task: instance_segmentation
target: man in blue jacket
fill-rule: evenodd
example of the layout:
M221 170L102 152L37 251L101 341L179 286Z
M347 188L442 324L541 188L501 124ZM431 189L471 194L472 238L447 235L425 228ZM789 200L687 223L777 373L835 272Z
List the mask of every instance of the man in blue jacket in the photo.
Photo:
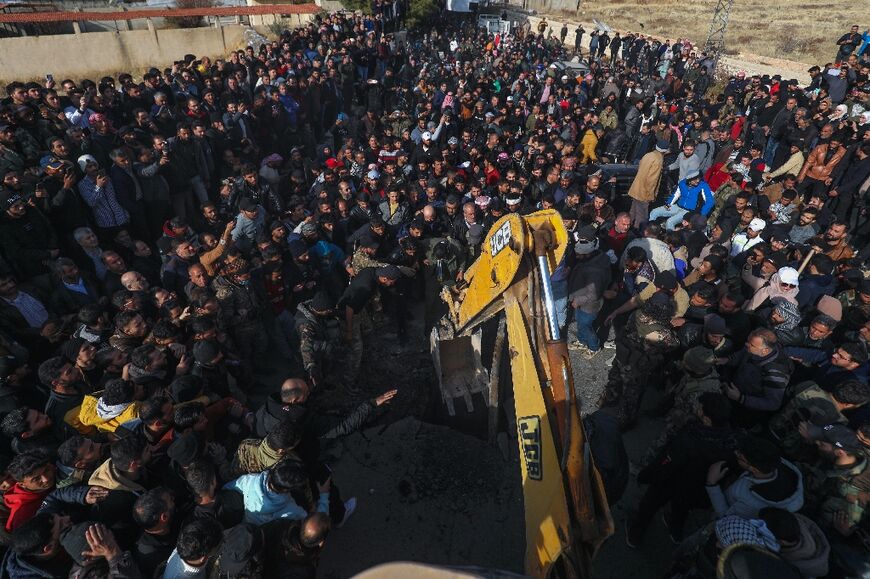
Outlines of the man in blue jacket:
M689 212L698 211L704 216L708 216L714 205L714 196L708 184L702 180L700 172L692 169L687 175L685 179L679 182L678 187L665 205L652 210L650 214L650 221L654 221L662 217L667 217L666 226L667 230L673 230L681 223L684 216Z

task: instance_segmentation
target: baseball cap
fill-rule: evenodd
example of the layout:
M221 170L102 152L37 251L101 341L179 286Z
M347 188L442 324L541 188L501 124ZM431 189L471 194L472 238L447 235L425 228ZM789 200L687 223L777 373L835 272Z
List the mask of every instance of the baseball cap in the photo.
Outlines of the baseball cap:
M765 221L759 218L755 218L750 221L749 228L754 231L759 232L765 229L766 225Z
M783 267L778 270L778 275L780 282L788 284L795 286L799 285L799 279L798 272L794 268L790 267Z
M686 178L687 181L690 180L700 177L700 171L696 170L692 170L687 173Z
M715 357L712 349L702 346L696 346L686 351L683 357L683 367L687 370L696 374L702 375L710 372L713 366Z
M823 427L821 430L821 440L827 442L840 449L852 453L863 451L863 446L857 437L856 433L845 425L839 424L832 424Z
M98 165L98 163L94 156L88 154L80 156L77 160L77 163L82 171L85 171L87 164L90 163Z
M430 140L432 139L432 135L431 132L427 131L426 131L422 133L422 139L425 140Z
M0 204L3 210L7 210L17 203L23 201L22 197L16 192L9 190L2 190L0 193Z

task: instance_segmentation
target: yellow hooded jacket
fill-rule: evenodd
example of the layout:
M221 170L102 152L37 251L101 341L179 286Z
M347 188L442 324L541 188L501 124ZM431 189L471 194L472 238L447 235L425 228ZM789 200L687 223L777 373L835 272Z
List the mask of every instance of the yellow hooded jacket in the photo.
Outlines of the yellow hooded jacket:
M138 412L139 402L131 402L125 409L118 414L114 414L110 417L101 411L100 399L101 391L92 395L85 395L80 409L78 419L81 424L86 427L95 427L98 431L113 433L125 422L138 418Z

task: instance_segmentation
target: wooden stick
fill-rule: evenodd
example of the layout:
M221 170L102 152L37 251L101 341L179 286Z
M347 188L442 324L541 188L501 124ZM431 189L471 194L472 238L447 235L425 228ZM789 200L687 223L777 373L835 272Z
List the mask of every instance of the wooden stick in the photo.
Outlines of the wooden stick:
M797 271L799 276L806 267L813 256L815 255L816 251L815 249L811 249L807 255L802 262Z

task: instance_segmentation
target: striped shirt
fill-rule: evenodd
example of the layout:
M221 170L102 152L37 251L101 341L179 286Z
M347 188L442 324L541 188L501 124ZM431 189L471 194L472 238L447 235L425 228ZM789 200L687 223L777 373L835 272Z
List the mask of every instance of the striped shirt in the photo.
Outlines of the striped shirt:
M16 297L12 299L3 298L6 302L19 311L31 328L40 328L49 317L47 310L40 301L23 291L19 291Z
M104 188L97 187L95 180L91 177L86 175L78 184L79 191L83 199L91 208L97 227L108 228L121 226L129 222L129 214L120 204L117 199L110 179Z

